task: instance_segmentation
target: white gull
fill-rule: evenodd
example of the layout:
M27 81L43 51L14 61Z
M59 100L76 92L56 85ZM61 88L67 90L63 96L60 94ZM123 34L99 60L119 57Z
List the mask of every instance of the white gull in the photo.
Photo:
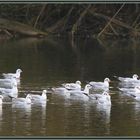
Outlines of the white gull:
M20 75L22 71L21 69L17 69L16 72L17 73L5 73L1 74L5 77L4 78L8 79L13 78L19 79L20 77Z
M66 83L62 84L63 87L69 90L81 90L81 82L79 81L74 82L76 83Z
M96 100L98 104L109 105L111 105L111 98L108 92L105 91L101 94L90 94L89 98L91 99L89 100Z
M47 90L43 90L42 93L42 95L38 95L32 94L31 95L33 101L47 101L47 97L46 93L47 95Z
M108 89L109 88L109 84L110 80L109 78L105 78L104 81L105 82L96 82L92 81L88 84L92 85L93 88L98 89Z
M138 79L138 75L136 74L134 74L131 79L131 77L121 77L113 76L116 77L119 81L124 82L135 82L140 81Z
M17 104L31 104L32 102L31 103L32 96L30 94L26 94L28 95L24 98L20 97L21 98L14 98L12 99L12 103Z

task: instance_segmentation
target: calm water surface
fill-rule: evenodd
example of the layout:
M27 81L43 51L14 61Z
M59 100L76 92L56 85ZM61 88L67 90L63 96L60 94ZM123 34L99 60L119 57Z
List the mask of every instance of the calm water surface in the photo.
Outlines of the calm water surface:
M21 78L21 83L19 87L19 96L25 97L28 92L38 92L41 94L42 89L49 89L60 85L65 82L74 82L78 80L82 81L83 88L87 81L103 81L104 77L108 77L112 80L111 85L114 88L110 89L112 101L112 106L107 108L99 106L92 102L86 102L82 100L74 99L67 99L56 94L48 93L48 98L49 100L46 105L39 104L35 104L19 107L15 107L9 102L4 102L2 107L0 107L0 135L3 136L73 136L140 136L140 103L123 94L117 90L118 82L113 76L115 75L120 76L131 76L136 72L140 77L140 42L129 40L105 41L103 42L91 39L84 39L86 38L77 39L73 42L67 38L57 38L42 40L32 38L28 39L13 40L0 42L0 73L7 72L15 72L16 68L21 68L23 71Z

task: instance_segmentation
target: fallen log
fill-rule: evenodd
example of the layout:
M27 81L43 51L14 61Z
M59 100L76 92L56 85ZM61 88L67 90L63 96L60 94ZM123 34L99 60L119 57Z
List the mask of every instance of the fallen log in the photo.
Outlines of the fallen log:
M9 33L14 34L12 33L17 34L27 36L42 37L47 35L47 33L45 32L43 32L34 28L30 26L16 21L12 21L7 19L0 18L0 28L3 32L3 30L7 30Z

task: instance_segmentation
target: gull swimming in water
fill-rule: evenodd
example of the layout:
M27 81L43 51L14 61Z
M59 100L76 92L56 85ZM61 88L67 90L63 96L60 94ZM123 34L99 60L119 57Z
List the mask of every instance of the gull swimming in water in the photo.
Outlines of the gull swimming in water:
M140 101L140 94L130 94L130 96L134 98L136 100Z
M12 88L13 86L17 86L18 84L17 85L17 80L14 78L10 78L12 79L0 79L0 87L7 88Z
M89 98L92 100L96 100L98 104L109 105L111 105L111 98L108 92L105 91L101 94L90 94Z
M132 92L136 93L140 93L140 86L135 86L135 88L117 88L121 91L127 93L131 93Z
M139 76L136 74L135 74L131 77L133 78L128 77L124 78L126 77L121 77L113 76L116 77L119 81L124 82L134 82L139 81L138 78Z
M88 100L89 98L89 91L92 87L92 86L88 84L86 85L85 86L84 90L76 91L68 91L70 92L70 96L76 96L80 98L82 98Z
M90 88L92 88L91 85L88 84L86 85L84 90L67 90L66 88L62 87L57 88L53 88L51 89L55 92L54 93L60 94L58 95L62 95L68 98L72 97L73 96L77 96L85 98L84 97L87 99L88 99L89 91Z
M136 86L135 88L119 88L119 90L123 91L125 93L130 96L135 98L136 100L140 100L140 86Z
M0 94L3 94L1 95L6 96L17 97L18 93L17 85L16 87L15 85L11 88L0 88Z
M81 90L81 82L79 81L74 82L76 83L65 83L61 85L68 90Z
M108 89L109 88L109 84L110 80L109 78L105 78L104 81L105 82L96 82L92 81L88 84L92 85L93 88L98 89Z
M47 95L47 90L43 90L42 93L42 95L37 95L31 94L32 100L35 101L47 101L47 97L46 93Z
M65 89L67 88L62 87L58 87L56 88L52 88L53 93L64 96L64 97L69 98L70 98L70 94L69 90Z
M19 79L20 77L20 75L22 71L21 69L17 69L16 72L17 73L5 73L1 74L5 77L3 78L9 79L14 78Z
M31 104L32 102L31 103L32 96L30 94L26 94L28 95L24 98L20 97L21 98L12 98L12 103L17 104Z

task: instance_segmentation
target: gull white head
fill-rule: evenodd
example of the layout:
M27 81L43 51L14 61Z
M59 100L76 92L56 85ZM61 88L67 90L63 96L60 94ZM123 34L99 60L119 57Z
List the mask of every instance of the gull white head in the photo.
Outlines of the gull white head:
M132 78L135 80L139 80L138 79L139 76L136 74L134 74Z
M21 73L23 71L21 69L17 69L16 72L17 73Z
M85 86L84 93L88 94L89 96L89 89L93 88L92 87L92 86L88 84L86 85Z
M105 91L101 94L103 95L104 103L104 104L111 105L111 98L109 93Z
M27 104L31 104L31 100L32 98L31 94L27 94L26 98L26 102Z
M2 101L3 97L4 96L0 95L0 104L2 104Z
M16 72L16 76L14 77L18 79L19 77L20 79L20 75L22 71L21 69L17 69Z
M85 88L89 89L93 87L89 84L86 84Z
M78 79L78 81L76 81L76 84L81 85L81 83Z
M110 80L109 78L105 78L104 81L104 86L107 88L109 88L109 84Z
M46 94L47 92L47 90L43 90L42 93L42 94Z
M104 82L108 82L109 84L110 80L109 78L105 78L104 81Z
M47 94L46 96L47 90L43 90L42 92L42 96L43 100L46 100L47 98Z

